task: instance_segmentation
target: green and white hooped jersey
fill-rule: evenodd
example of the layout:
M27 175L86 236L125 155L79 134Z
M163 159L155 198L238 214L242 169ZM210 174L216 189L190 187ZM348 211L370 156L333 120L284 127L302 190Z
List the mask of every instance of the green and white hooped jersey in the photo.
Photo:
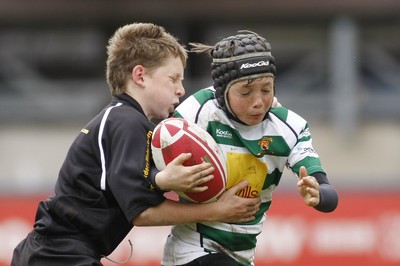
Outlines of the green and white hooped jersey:
M210 87L199 91L186 99L176 110L175 116L182 117L196 123L211 134L219 145L225 157L228 176L227 188L234 186L243 180L248 180L249 185L239 193L241 197L252 197L260 195L262 203L254 221L239 224L223 223L199 223L174 226L165 246L164 254L162 262L163 265L179 265L187 263L198 257L214 252L225 253L233 257L242 265L253 265L257 235L261 233L263 223L265 219L265 212L269 209L272 199L272 193L279 183L283 170L287 167L297 174L301 165L306 167L309 175L316 172L325 172L320 162L319 157L312 147L312 139L306 122L302 117L283 107L272 108L267 119L260 124L253 126L246 126L231 120L227 116L218 106L214 97L214 89Z

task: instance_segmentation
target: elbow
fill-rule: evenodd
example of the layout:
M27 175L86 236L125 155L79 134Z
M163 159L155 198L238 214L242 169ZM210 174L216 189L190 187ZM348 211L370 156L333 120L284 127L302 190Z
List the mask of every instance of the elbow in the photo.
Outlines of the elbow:
M132 220L132 225L135 226L139 227L141 226L145 226L145 224L143 220L138 216L136 218Z
M144 226L146 225L144 221L142 221L144 220L139 218L141 217L137 217L132 221L132 225L138 227Z
M150 222L149 213L149 209L146 209L138 215L132 220L132 225L135 226L140 227L153 225Z

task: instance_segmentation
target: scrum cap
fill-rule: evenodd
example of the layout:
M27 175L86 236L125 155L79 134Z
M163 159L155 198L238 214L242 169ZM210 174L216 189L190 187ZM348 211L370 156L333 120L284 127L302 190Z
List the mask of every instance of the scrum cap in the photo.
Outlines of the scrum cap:
M211 65L212 69L211 73L216 91L216 99L223 110L229 114L229 106L226 101L226 95L229 88L232 84L241 80L270 76L275 77L276 73L275 61L271 53L271 46L266 40L266 39L252 32L247 32L244 34L239 34L225 38L219 42L215 44L211 54L213 61Z

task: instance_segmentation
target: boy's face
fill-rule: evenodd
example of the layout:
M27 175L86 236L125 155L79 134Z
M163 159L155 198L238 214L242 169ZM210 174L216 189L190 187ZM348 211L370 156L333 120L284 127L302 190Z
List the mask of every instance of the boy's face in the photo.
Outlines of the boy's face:
M246 80L234 83L229 89L227 99L232 112L233 112L238 119L248 125L256 125L262 122L264 117L270 108L273 101L274 93L274 81L273 77L263 77L254 80L250 83Z
M184 68L181 59L177 57L170 57L165 60L163 64L149 73L145 77L146 88L148 89L147 100L146 104L148 112L147 115L149 119L166 119L179 103L179 98L185 94L185 90L182 83L183 82Z

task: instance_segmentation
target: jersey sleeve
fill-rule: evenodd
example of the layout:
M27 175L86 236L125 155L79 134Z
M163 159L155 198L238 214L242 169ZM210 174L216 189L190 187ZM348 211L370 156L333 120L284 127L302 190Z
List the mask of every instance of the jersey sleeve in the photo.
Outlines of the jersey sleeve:
M321 164L321 162L318 154L315 150L312 143L312 136L309 129L307 122L302 117L298 115L293 112L289 111L287 119L287 123L292 126L291 127L297 139L295 144L288 158L288 165L291 170L297 174L298 174L301 166L306 166L308 174L312 174L318 172L326 173Z
M108 165L107 170L107 189L111 191L128 220L132 221L135 217L148 208L154 206L161 204L165 199L162 194L153 187L149 179L155 169L151 165L150 145L151 141L151 131L148 126L149 122L141 114L129 113L125 114L116 112L110 115L110 119L107 134L103 139L107 146L106 161Z

